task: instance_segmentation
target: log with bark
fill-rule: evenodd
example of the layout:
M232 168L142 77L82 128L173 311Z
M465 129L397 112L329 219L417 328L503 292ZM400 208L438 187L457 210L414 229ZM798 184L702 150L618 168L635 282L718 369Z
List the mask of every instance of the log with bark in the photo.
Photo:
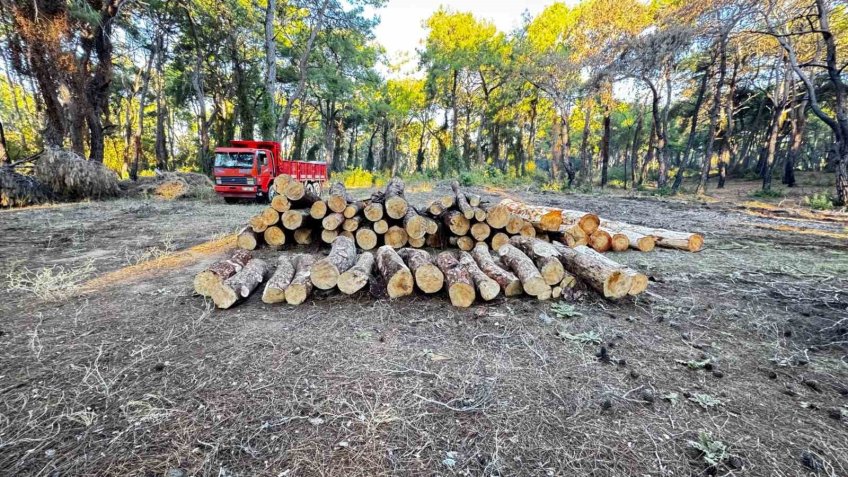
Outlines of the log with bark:
M703 248L704 240L704 236L699 233L695 233L681 232L657 228L646 227L627 223L604 220L600 221L602 226L622 233L630 232L655 238L655 245L664 248L678 249L693 252L699 251Z
M336 230L340 228L343 223L345 219L342 213L338 212L334 212L329 214L322 219L322 225L323 229L328 230Z
M275 195L271 201L270 206L274 209L280 213L284 213L291 208L291 202L283 195Z
M461 190L458 181L451 181L451 187L454 193L455 201L456 208L462 213L465 218L470 220L474 218L474 211L473 207L469 204L465 194Z
M311 281L315 287L324 290L332 289L336 286L339 276L355 264L356 260L356 247L354 241L347 237L343 236L339 236L331 243L331 249L327 257L317 261L313 266L311 272Z
M310 215L313 219L320 220L326 216L328 212L328 208L326 202L322 200L320 200L313 203L310 208Z
M235 249L227 259L216 262L206 269L196 275L193 281L195 292L203 296L211 296L212 291L218 287L227 279L234 275L244 267L253 257L250 251L242 249Z
M327 202L328 207L332 212L343 213L348 204L354 201L348 193L344 185L340 182L334 182L329 189L329 195Z
M244 228L238 233L237 238L237 246L242 249L247 250L255 250L259 243L259 241L257 233L249 228Z
M393 219L402 219L405 215L408 207L408 203L405 197L404 186L403 180L397 177L393 177L388 183L385 188L383 205L384 205L386 215Z
M229 308L238 302L248 297L257 286L264 281L270 272L270 266L262 259L254 258L247 263L240 271L224 281L222 285L212 290L211 297L213 301L218 308L225 309Z
M570 248L558 242L551 243L559 253L559 257L565 269L578 277L606 298L617 299L627 295L632 285L632 279L624 271L625 267L586 246L579 246Z
M467 234L470 228L470 220L463 215L459 210L451 210L443 213L443 222L449 229L451 233L457 236L462 236Z
M501 289L500 285L493 279L486 275L478 265L470 253L464 251L459 253L459 257L458 262L461 267L468 271L475 285L480 297L485 301L490 301L498 296Z
M276 268L272 276L268 280L263 291L262 300L265 303L281 303L285 301L285 291L294 276L295 270L290 256L286 254L281 254L278 258L276 264Z
M267 228L263 233L263 239L266 244L270 246L279 247L285 244L286 240L286 236L284 231L279 227L275 225Z
M293 305L298 305L303 303L312 291L313 287L310 273L315 260L313 256L309 254L298 254L292 258L292 263L295 269L294 275L289 285L286 289L285 296L286 303Z
M343 215L347 218L352 218L356 216L364 209L365 205L364 201L355 201L348 204L343 211Z
M590 235L589 234L588 244L591 248L601 253L607 252L611 249L612 243L611 235L603 230L599 229Z
M311 217L309 209L290 209L283 213L281 220L283 227L288 230L295 230L302 227L310 221Z
M370 279L375 261L373 253L367 252L362 252L357 260L354 266L347 270L339 276L337 285L340 291L349 295L357 292L365 287Z
M470 273L466 268L462 267L456 257L450 252L442 252L436 256L435 263L444 275L449 297L452 305L457 307L466 308L472 305L476 297L476 293L474 283Z
M542 230L547 231L558 231L562 224L561 210L548 207L535 206L510 199L503 199L499 204L505 207L512 213L531 223Z
M412 238L423 238L427 232L429 227L428 220L423 216L413 207L409 206L403 219L404 228L408 236Z
M543 296L550 293L550 287L534 263L529 257L510 243L502 245L498 251L502 260L519 279L526 294L533 296Z
M481 270L489 277L498 283L506 297L516 296L521 294L523 290L521 283L517 276L501 267L496 263L489 252L488 247L484 244L480 243L475 246L471 253L471 255Z
M430 294L438 292L443 288L444 282L444 276L441 270L435 265L429 252L422 250L409 248L405 248L398 251L399 256L402 258L413 274L415 283L422 292Z
M385 245L388 245L396 249L399 249L406 246L408 242L408 235L406 231L402 226L395 225L388 228L383 237Z
M372 250L378 245L378 236L370 227L364 226L360 226L355 233L355 240L358 247L363 250Z
M534 238L521 236L515 236L510 239L510 244L514 246L520 250L531 259L538 269L544 279L546 284L552 286L557 285L562 281L565 272L562 263L560 263L557 250L549 243Z
M388 245L384 245L378 248L376 255L376 266L386 286L386 291L389 298L396 298L409 295L413 292L414 283L414 279L410 270L405 264L394 248Z

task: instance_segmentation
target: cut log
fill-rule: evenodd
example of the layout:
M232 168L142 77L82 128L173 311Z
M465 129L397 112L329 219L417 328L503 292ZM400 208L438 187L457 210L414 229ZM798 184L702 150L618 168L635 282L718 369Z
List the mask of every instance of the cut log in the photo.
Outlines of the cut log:
M473 238L477 241L484 241L490 236L491 232L489 225L484 222L477 222L471 226L470 233Z
M384 245L377 249L376 258L376 265L384 283L386 284L386 291L389 298L396 298L409 295L413 292L414 280L411 272L396 251L390 245Z
M337 233L340 236L346 237L353 241L355 241L355 237L354 233L350 231L343 230Z
M283 254L278 257L276 265L276 269L273 274L268 280L263 291L262 300L265 303L281 303L285 301L285 291L294 276L295 271L294 266L291 261L291 257L287 254Z
M440 269L434 264L430 253L425 251L416 249L405 248L398 251L399 256L403 259L413 274L415 282L419 289L423 292L429 294L435 293L441 290L444 284L444 275Z
M518 234L527 223L526 221L519 216L515 214L510 214L510 217L504 230L508 234L513 235Z
M628 291L628 295L634 296L642 293L648 288L649 280L647 276L630 268L625 268L624 272L631 280L631 285Z
M465 236L457 237L456 242L456 246L462 251L468 251L472 250L476 243L472 236Z
M371 222L376 222L382 219L384 214L384 208L382 203L371 200L365 207L363 211L363 215Z
M491 247L493 251L497 252L503 244L509 243L510 237L506 233L498 232L492 236L491 241Z
M310 208L310 216L315 219L319 220L324 218L328 212L328 208L326 202L321 200L314 202Z
M595 232L599 226L600 220L597 215L578 211L548 207L531 205L509 199L504 199L500 203L508 206L511 211L534 223L542 217L551 214L546 223L552 226L557 220L553 218L556 213L559 213L559 225L555 228L549 228L542 226L538 228L547 231L561 231L561 227L569 228L572 226L577 225L589 235Z
M630 248L644 252L649 252L654 250L656 242L655 238L649 235L645 235L626 229L621 230L609 229L604 229L613 233L625 236L628 242L629 249Z
M506 226L510 219L511 215L508 208L497 204L496 206L490 207L486 210L487 216L486 221L492 229L502 229Z
M305 196L306 192L304 183L296 180L292 180L287 183L284 190L284 195L291 201L296 201L301 199Z
M363 252L356 261L355 265L343 273L339 276L337 285L340 291L349 295L354 293L362 289L367 285L371 275L375 260L373 254L369 252Z
M502 260L519 279L526 294L533 296L543 295L550 292L550 287L546 282L532 260L520 250L514 246L508 243L501 246L498 252Z
M471 255L479 267L484 273L498 284L506 297L516 296L521 294L523 290L520 280L515 275L496 264L485 244L477 244L472 251Z
M291 202L283 195L275 195L271 202L271 207L280 213L284 213L291 208Z
M360 224L360 217L354 217L345 219L342 224L342 228L344 231L355 232L359 228Z
M311 271L311 278L313 285L317 288L324 290L332 289L336 286L339 276L355 264L356 258L356 249L354 241L347 237L339 236L331 243L331 249L327 257L315 262Z
M283 213L282 222L283 227L288 230L295 230L304 226L304 225L311 217L309 209L291 209Z
M552 286L557 285L562 281L565 272L562 264L558 259L559 254L556 249L550 243L529 237L517 236L510 239L510 244L517 248L530 258L536 266L544 279L546 284Z
M591 287L602 294L605 298L617 299L627 295L632 285L632 280L625 272L623 266L586 246L579 246L571 248L557 242L550 243L559 252L561 261L566 270L574 274Z
M455 203L457 208L463 215L466 219L470 219L474 218L474 210L472 206L468 203L466 196L460 189L458 181L451 181L451 187L455 196Z
M196 293L209 297L214 289L220 286L224 281L232 276L242 269L253 257L252 252L239 248L233 251L227 259L215 263L195 276L193 284Z
M439 198L439 203L444 211L454 207L455 203L456 203L456 199L455 195L446 195Z
M549 288L535 297L539 300L543 301L551 299L553 295L553 287L549 287Z
M468 271L475 285L480 297L485 301L489 301L497 297L501 289L500 285L486 274L482 270L475 261L471 254L463 251L459 255L459 265L463 268Z
M425 235L425 237L418 238L414 238L410 237L409 236L407 244L409 247L416 248L421 248L425 245L427 240Z
M482 201L481 197L479 195L473 194L465 194L466 199L471 206L474 207L479 207Z
M526 222L519 231L519 235L527 237L535 237L537 233L536 228L532 223Z
M301 198L294 200L290 200L291 208L304 209L311 210L312 205L317 202L321 202L320 197L310 190L306 190Z
M439 223L432 219L428 217L425 217L424 219L426 223L426 233L429 234L435 234L439 233Z
M280 227L276 226L271 226L266 229L263 233L263 238L266 244L273 246L281 246L285 244L286 240L286 236L284 232Z
M434 201L428 206L427 211L430 214L437 217L441 215L444 211L446 209L444 209L439 201Z
M257 233L250 229L246 228L240 232L237 237L237 246L242 249L247 250L255 250L259 242Z
M630 242L628 238L625 234L619 233L603 227L599 227L598 231L594 232L596 233L600 232L605 233L610 236L610 250L614 252L619 252L626 251L630 246Z
M598 216L594 214L584 212L565 209L560 210L563 222L564 225L569 226L577 225L589 236L597 230L600 224L600 220Z
M383 219L376 221L373 225L373 229L375 233L382 235L386 233L387 233L388 229L389 229L389 225L387 221Z
M466 235L470 228L470 220L463 215L460 211L454 210L450 210L443 215L443 222L450 230L454 235L461 236Z
M426 218L419 214L415 207L409 206L403 219L404 229L406 230L408 237L415 238L423 238L427 232L428 228L428 223Z
M266 207L260 214L262 218L262 222L267 226L271 226L278 223L280 219L280 213L271 207Z
M313 287L310 272L315 260L314 256L307 254L299 254L292 258L292 264L295 269L294 275L285 293L285 299L288 304L293 305L298 305L303 303L312 291Z
M328 208L333 212L342 213L348 205L348 203L354 201L347 192L343 183L336 182L331 185L329 192L329 196L327 200Z
M276 177L275 177L273 182L273 186L277 194L284 196L285 187L288 183L294 179L291 176L286 174L282 174Z
M676 249L694 252L700 251L703 247L704 241L704 236L699 233L680 232L663 229L641 226L625 223L602 220L600 224L604 227L618 232L625 233L625 231L652 237L655 239L655 245L664 248Z
M505 207L512 213L531 223L542 230L547 231L558 231L563 223L562 220L561 210L547 207L535 206L510 199L503 199L499 204Z
M352 218L356 216L364 209L365 205L364 201L355 201L348 204L343 211L343 215L348 219Z
M485 210L479 207L474 207L474 220L478 221L479 222L484 222L487 218L488 214Z
M399 249L407 245L408 240L408 236L406 231L403 227L397 226L390 226L384 235L384 243L396 249Z
M377 246L378 240L377 234L369 227L364 226L360 226L357 230L355 234L355 240L358 247L363 250L372 250Z
M444 275L449 297L453 306L457 307L466 308L472 305L476 297L476 293L473 280L468 270L461 266L455 256L450 252L445 251L437 255L435 259L435 263Z
M574 225L562 230L562 242L573 248L580 245L587 245L589 241L589 235L578 225Z
M251 229L252 230L257 233L262 233L268 227L265 223L262 215L257 215L252 217L247 221Z
M578 281L576 276L570 272L565 271L563 280L560 282L560 286L563 290L568 289L572 289L577 285Z
M321 231L321 238L322 242L329 244L333 243L334 240L339 236L339 232L336 230L329 230L325 229Z
M608 252L611 248L611 244L612 242L610 234L604 231L599 229L597 230L589 236L589 241L588 245L593 249L601 253Z
M310 245L313 241L313 229L310 227L304 227L298 229L294 231L293 235L295 243L302 245Z
M386 185L384 196L384 206L386 215L393 219L401 219L405 216L408 207L408 203L405 198L404 191L404 182L398 177L393 177Z
M225 280L223 284L212 291L211 297L218 308L225 309L229 308L238 302L248 297L251 293L260 283L264 281L270 271L269 265L262 259L254 258L247 263L239 272Z
M343 223L345 219L342 213L338 212L334 212L329 214L322 219L322 225L323 229L328 230L336 230L340 228Z

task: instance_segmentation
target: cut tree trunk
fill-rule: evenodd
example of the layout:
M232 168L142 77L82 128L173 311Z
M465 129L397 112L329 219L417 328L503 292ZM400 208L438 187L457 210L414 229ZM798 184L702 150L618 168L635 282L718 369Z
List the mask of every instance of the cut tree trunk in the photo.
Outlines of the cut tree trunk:
M359 257L355 265L340 275L337 284L339 290L348 295L352 294L362 289L367 285L370 278L375 261L373 253L367 252L363 252Z
M565 272L563 267L558 258L559 253L550 243L530 237L517 236L510 239L510 244L520 250L534 262L546 284L550 286L557 285L562 281Z
M521 294L523 290L520 280L512 273L502 268L496 264L489 251L486 245L481 243L476 245L471 253L472 256L482 271L489 277L498 283L506 297L516 296Z
M286 236L284 230L277 226L271 226L266 229L263 233L263 238L266 244L272 246L279 247L285 244L286 240Z
M489 237L491 233L491 229L489 225L484 222L477 222L471 226L470 231L471 236L477 241L484 241Z
M363 250L371 250L375 248L377 244L378 240L377 234L369 227L364 226L360 226L360 228L356 230L355 237L356 243L359 248Z
M311 272L311 278L313 285L317 288L324 290L332 289L336 286L339 276L355 264L356 260L356 247L354 241L349 238L342 236L338 236L332 243L328 256L314 263Z
M550 287L546 282L532 260L520 250L509 243L501 246L498 252L502 260L519 279L526 294L533 296L538 296L550 293Z
M284 213L291 208L291 203L285 196L281 195L275 195L271 202L271 207L280 213Z
M262 299L263 303L281 303L285 301L285 291L294 276L295 270L290 256L284 254L278 257L275 272L267 282L263 292Z
M531 223L540 229L546 231L558 231L563 223L561 210L548 207L535 206L510 199L504 199L498 204L505 207L512 213Z
M497 252L502 245L509 243L510 237L508 234L501 232L497 232L491 239L491 247L493 251Z
M602 293L605 298L618 299L628 294L632 284L632 280L624 271L624 267L616 262L605 257L601 254L585 246L580 246L569 248L562 244L554 242L552 244L560 254L560 259L565 269L577 276L598 292Z
M324 218L328 213L328 209L327 205L325 201L315 201L310 208L310 216L316 220L320 220Z
M342 230L350 232L355 232L359 228L360 224L360 217L354 217L346 219L342 224Z
M266 278L270 271L269 265L263 260L255 258L247 263L244 268L228 279L219 287L213 290L211 297L218 308L225 309L229 308L239 301L247 298L256 287Z
M384 208L382 203L371 200L365 207L363 211L364 216L371 222L376 222L382 219L384 214Z
M630 246L630 242L628 238L625 234L619 233L602 227L595 233L602 232L608 234L610 237L610 249L615 252L622 252L627 250Z
M396 219L400 219L404 217L407 211L408 203L405 198L404 191L404 183L399 177L393 177L386 186L384 196L384 201L385 213L391 218Z
M309 209L291 209L283 213L281 221L284 228L290 230L295 230L304 226L305 222L311 217Z
M500 285L493 279L486 275L478 265L470 253L466 252L460 252L459 257L459 265L469 273L481 297L485 301L490 301L498 296L501 289Z
M451 187L454 193L455 199L455 203L456 207L463 215L466 219L470 219L474 218L474 211L473 207L469 204L465 194L461 190L458 181L451 181Z
M343 223L345 219L342 213L338 212L334 212L327 215L322 221L322 225L323 229L328 230L336 230L340 228Z
M387 221L383 219L377 221L373 224L373 228L374 232L380 235L381 235L385 234L388 230L389 229L389 225Z
M335 239L339 236L339 232L336 230L329 230L325 229L321 231L321 241L328 244L332 244Z
M574 225L562 231L562 240L571 248L582 245L587 245L589 242L589 235L578 225Z
M255 250L259 242L258 239L257 233L252 230L245 228L238 234L237 239L237 246L242 249L247 250Z
M356 216L364 209L365 205L364 201L356 201L347 205L343 211L343 215L347 218L352 218Z
M472 250L476 243L472 237L465 235L467 236L456 237L455 243L456 247L463 251L468 251Z
M628 295L634 296L642 293L648 288L649 280L647 276L630 268L625 268L624 272L631 280L631 285L628 291Z
M291 180L286 184L283 192L286 197L291 201L297 201L303 198L306 194L306 189L303 183L295 180Z
M496 229L503 229L509 221L511 214L507 206L497 205L486 209L487 216L486 221L491 228Z
M405 248L398 251L399 256L404 260L406 264L413 273L416 284L421 291L428 294L436 293L442 289L444 285L444 275L440 269L434 264L430 253L423 250Z
M386 284L386 290L389 298L396 298L409 295L413 292L414 280L411 272L396 251L391 246L385 245L377 249L376 258L376 264L384 283Z
M409 206L403 220L404 228L408 236L412 238L423 238L428 230L428 219L419 214L415 207Z
M270 226L274 225L278 223L280 219L280 213L271 207L266 207L260 214L263 222L266 226Z
M347 192L344 184L335 181L330 188L329 192L329 196L327 200L327 205L332 212L343 213L349 202L353 202L353 200Z
M406 231L403 227L395 225L388 228L384 235L384 243L396 249L399 249L407 245L408 240L408 235Z
M482 202L482 198L478 195L474 194L465 194L466 199L471 206L474 207L478 207L480 206Z
M598 229L593 233L589 236L588 245L593 249L601 253L608 252L611 248L611 244L612 240L610 234L600 229Z
M487 220L488 214L483 208L478 207L474 207L474 220L478 221L479 222L483 222Z
M692 252L700 251L703 247L704 241L704 236L699 233L695 233L681 232L635 225L627 223L604 220L600 222L603 227L623 233L630 232L655 238L655 245L665 248L684 250Z
M473 280L468 270L462 267L454 255L450 252L445 251L437 255L435 259L435 263L442 272L444 274L450 300L453 306L462 308L466 308L472 305L476 297L476 293Z
M211 296L212 291L223 284L224 281L234 275L243 268L253 257L252 253L247 250L241 249L236 249L231 254L229 258L215 263L208 268L196 275L194 279L194 286L196 293L207 297Z
M454 210L450 210L443 215L443 222L454 235L461 236L466 235L470 228L470 222L460 211Z
M292 263L295 269L294 275L285 293L285 299L288 304L293 305L298 305L303 303L312 291L313 287L311 280L311 269L316 260L312 255L306 254L299 254L292 258Z
M410 237L409 236L407 245L410 247L417 248L422 248L426 243L426 235L425 237L419 238L414 238Z
M247 221L251 229L252 230L257 233L262 233L268 227L265 223L261 215L257 215L252 217Z

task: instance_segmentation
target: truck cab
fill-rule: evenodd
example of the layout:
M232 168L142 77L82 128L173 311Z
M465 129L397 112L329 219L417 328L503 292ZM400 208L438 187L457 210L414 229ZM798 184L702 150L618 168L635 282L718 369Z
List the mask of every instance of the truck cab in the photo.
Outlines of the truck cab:
M282 159L282 148L280 143L268 141L232 140L228 147L216 147L213 172L214 178L214 190L228 202L244 199L270 200L275 192L272 187L274 178L281 174L288 174L296 180L303 182L311 190L320 195L324 183L327 179L326 163L297 161L286 161Z

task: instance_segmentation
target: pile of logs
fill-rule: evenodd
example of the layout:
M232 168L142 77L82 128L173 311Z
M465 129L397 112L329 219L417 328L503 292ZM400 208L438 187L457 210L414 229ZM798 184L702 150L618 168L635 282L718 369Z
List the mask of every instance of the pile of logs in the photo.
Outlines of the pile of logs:
M501 295L508 297L527 295L543 300L562 297L575 288L585 286L612 300L640 294L648 288L648 276L610 259L605 253L630 249L647 252L656 246L697 252L703 245L703 236L606 220L587 212L531 205L507 198L492 206L478 196L463 192L455 181L451 193L420 209L410 204L405 197L403 181L394 177L382 191L375 192L366 200L354 200L340 183L333 184L325 201L285 175L274 180L275 194L269 207L253 217L238 237L238 249L226 260L216 263L195 277L196 293L212 298L218 308L227 308L244 299L265 282L262 300L267 303L302 304L314 290L337 290L349 295L366 289L376 296L395 298L418 292L425 294L445 293L455 307L470 307L476 300L489 301ZM273 266L250 252L263 243L278 249L287 244L330 244L327 256L304 253L281 253ZM450 250L430 252L422 247Z

